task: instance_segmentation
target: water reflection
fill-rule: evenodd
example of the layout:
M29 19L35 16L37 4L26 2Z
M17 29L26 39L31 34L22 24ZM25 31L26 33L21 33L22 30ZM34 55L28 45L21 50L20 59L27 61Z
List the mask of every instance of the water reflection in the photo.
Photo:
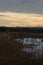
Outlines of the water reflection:
M34 57L41 56L43 53L43 39L41 38L24 38L20 39L21 38L17 39L15 39L21 43L23 43L23 49L21 49L27 53L32 53L36 56Z

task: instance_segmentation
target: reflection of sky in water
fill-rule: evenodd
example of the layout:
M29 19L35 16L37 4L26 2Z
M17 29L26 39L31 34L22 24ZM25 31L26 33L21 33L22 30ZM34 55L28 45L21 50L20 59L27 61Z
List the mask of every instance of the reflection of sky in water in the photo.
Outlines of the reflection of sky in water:
M26 38L22 39L18 39L17 41L20 41L18 42L23 43L24 46L23 51L27 52L28 53L35 53L35 55L40 54L38 55L42 55L43 49L43 40L42 42L43 39L39 38ZM30 43L32 46L29 47Z

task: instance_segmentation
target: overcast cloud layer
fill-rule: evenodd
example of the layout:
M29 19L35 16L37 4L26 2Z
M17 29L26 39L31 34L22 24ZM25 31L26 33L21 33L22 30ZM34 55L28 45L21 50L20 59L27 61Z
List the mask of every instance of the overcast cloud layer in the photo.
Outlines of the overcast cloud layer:
M17 12L21 13L19 12L24 13L25 12L26 13L30 12L31 13L37 13L42 14L43 12L43 0L0 0L0 11L9 11L13 12Z
M43 26L43 0L0 0L0 25L3 26L27 26L29 27L36 26L34 27L39 26Z

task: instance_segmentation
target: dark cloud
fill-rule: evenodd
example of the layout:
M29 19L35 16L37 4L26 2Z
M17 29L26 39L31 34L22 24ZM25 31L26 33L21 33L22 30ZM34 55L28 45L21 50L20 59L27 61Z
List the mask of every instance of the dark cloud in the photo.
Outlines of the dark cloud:
M0 11L9 11L13 12L26 13L38 13L43 14L43 0L0 0Z
M0 15L0 17L7 16L5 15Z
M21 4L33 3L37 2L35 1L37 0L21 0Z

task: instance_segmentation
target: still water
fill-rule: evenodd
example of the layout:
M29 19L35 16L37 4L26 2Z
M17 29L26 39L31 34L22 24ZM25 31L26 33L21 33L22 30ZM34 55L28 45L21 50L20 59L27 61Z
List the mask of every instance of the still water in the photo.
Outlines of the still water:
M18 42L23 43L23 47L24 46L22 50L27 53L32 53L36 56L35 57L39 56L39 57L43 55L43 39L41 38L24 38L20 39L20 38L15 40L20 41Z

